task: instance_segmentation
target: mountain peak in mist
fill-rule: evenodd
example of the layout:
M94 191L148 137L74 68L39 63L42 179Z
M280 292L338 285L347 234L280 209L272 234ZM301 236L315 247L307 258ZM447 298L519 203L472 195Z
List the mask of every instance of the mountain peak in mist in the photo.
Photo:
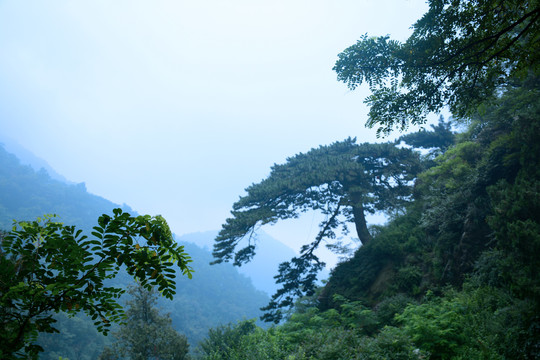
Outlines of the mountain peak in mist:
M67 184L74 184L69 181L62 175L57 172L43 159L37 156L14 140L8 137L2 136L0 134L0 146L3 146L6 151L14 155L18 158L22 165L28 165L37 172L41 171L41 169L45 170L52 179L60 181Z
M275 282L274 276L278 273L278 268L279 264L285 261L289 261L292 257L297 256L294 250L289 247L278 240L263 232L257 233L256 250L256 254L252 260L248 263L237 268L239 272L249 277L257 289L265 292L270 295L275 293L279 287ZM189 242L211 251L218 231L209 231L205 232L199 232L182 235L176 239L180 242Z

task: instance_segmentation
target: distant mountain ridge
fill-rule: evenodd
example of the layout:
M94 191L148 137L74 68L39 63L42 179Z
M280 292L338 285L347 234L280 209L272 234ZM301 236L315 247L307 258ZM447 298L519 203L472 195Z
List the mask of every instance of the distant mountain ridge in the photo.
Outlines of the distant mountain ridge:
M14 140L10 138L0 135L0 146L4 145L3 146L6 151L16 156L20 160L21 164L28 165L38 173L41 169L44 169L52 179L60 181L67 184L75 184L69 181L62 175L58 173L43 159L37 156L22 146Z
M76 184L63 182L52 178L44 168L36 171L29 165L25 165L13 154L8 152L4 147L0 145L0 229L10 229L14 219L19 221L24 220L32 220L45 214L55 214L59 216L59 220L67 224L72 224L89 231L94 226L98 217L104 213L110 213L114 208L121 207L126 211L133 212L127 205L120 206L102 197L88 193L84 183Z
M285 261L289 261L293 257L297 255L294 250L264 232L257 233L256 254L252 261L237 268L239 272L251 278L255 287L259 290L263 291L269 295L274 294L279 287L275 282L273 277L277 274L279 264ZM186 242L193 243L212 252L214 241L219 231L208 231L202 232L186 234L177 238L182 242Z
M208 329L223 324L249 318L257 318L262 315L260 308L269 302L268 296L255 288L248 277L240 273L231 264L209 265L213 258L210 252L186 241L185 249L193 259L194 274L192 280L182 276L177 276L177 294L172 301L159 301L165 312L170 312L174 327L186 335L193 347L206 336ZM81 228L88 234L101 214L108 213L120 206L104 198L88 193L84 184L70 184L52 178L46 170L35 171L30 165L25 165L13 154L8 152L4 146L0 146L0 229L10 230L13 220L33 220L46 214L57 213L61 222ZM82 328L95 330L91 324L81 316L70 320L64 316L59 324L62 334L45 334L40 340L48 353L42 355L42 359L58 359L58 355L71 358L92 359L93 348L104 341L96 340L96 336L102 336L94 332L92 340L77 343L78 352L73 354L73 333ZM132 283L132 279L124 275L114 279L119 286L126 286ZM135 212L124 204L125 211ZM89 355L80 357L87 349ZM183 242L182 237L176 240ZM83 322L77 325L74 321Z

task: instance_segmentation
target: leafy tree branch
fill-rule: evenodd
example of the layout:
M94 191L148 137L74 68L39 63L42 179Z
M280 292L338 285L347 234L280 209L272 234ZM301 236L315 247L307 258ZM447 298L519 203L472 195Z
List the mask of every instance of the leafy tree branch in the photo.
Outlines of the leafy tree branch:
M377 133L387 135L395 128L405 130L411 124L425 124L427 114L439 111L447 105L456 118L471 116L480 104L497 96L501 88L513 78L525 78L530 72L538 74L540 26L540 4L536 1L430 0L428 12L413 25L413 33L404 43L392 40L387 36L371 37L365 35L354 45L346 49L340 54L334 68L338 75L338 80L345 82L352 89L366 82L373 93L364 100L370 107L367 127L377 127Z
M152 217L148 215L135 217L116 208L111 216L105 214L100 216L90 239L75 227L61 224L49 216L32 222L19 222L2 238L0 250L0 309L1 339L0 356L7 359L22 358L36 358L42 349L33 343L40 332L55 332L53 313L63 311L72 314L82 311L91 316L98 330L106 334L112 322L119 322L123 317L123 311L117 300L124 290L106 284L107 280L113 279L123 267L145 287L156 286L165 297L171 298L175 292L175 274L172 268L176 263L184 275L191 277L192 269L189 265L191 259L175 241L165 220L160 216Z

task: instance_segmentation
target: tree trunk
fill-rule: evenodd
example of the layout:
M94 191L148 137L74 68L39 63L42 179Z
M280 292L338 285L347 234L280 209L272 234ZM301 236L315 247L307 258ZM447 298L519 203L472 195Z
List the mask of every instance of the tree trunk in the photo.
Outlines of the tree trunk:
M357 234L362 244L362 245L366 245L373 239L368 229L363 206L360 202L357 204L352 206L353 210L354 220L356 228Z

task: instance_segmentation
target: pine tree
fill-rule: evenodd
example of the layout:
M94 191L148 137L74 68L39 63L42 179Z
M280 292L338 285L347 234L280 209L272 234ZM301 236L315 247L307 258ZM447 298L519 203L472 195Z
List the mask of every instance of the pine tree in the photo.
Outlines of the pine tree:
M279 322L282 317L281 308L292 306L296 297L313 294L317 273L326 265L313 253L323 241L335 242L337 232L341 229L347 230L347 224L354 224L358 237L364 246L372 239L365 216L368 213L400 211L410 200L415 176L421 171L423 166L418 153L408 149L395 147L395 143L357 144L355 139L349 138L343 141L320 147L287 159L286 164L274 165L269 176L259 183L252 185L246 189L247 195L240 198L233 206L232 217L227 219L215 241L213 254L217 263L233 260L235 265L239 266L250 261L256 250L256 231L259 226L297 217L302 213L311 210L319 211L327 217L320 225L320 231L311 243L302 246L299 256L281 264L275 277L277 283L283 286L272 297L270 304L262 310L269 311L262 318L267 321ZM247 241L247 247L237 248Z
M140 360L154 359L183 360L189 358L188 353L189 345L185 336L180 334L172 328L171 321L168 315L161 315L156 307L157 293L153 287L150 291L139 284L130 288L128 292L133 298L127 302L126 321L114 335L116 341L111 347L107 347L100 356L101 360L123 359Z

